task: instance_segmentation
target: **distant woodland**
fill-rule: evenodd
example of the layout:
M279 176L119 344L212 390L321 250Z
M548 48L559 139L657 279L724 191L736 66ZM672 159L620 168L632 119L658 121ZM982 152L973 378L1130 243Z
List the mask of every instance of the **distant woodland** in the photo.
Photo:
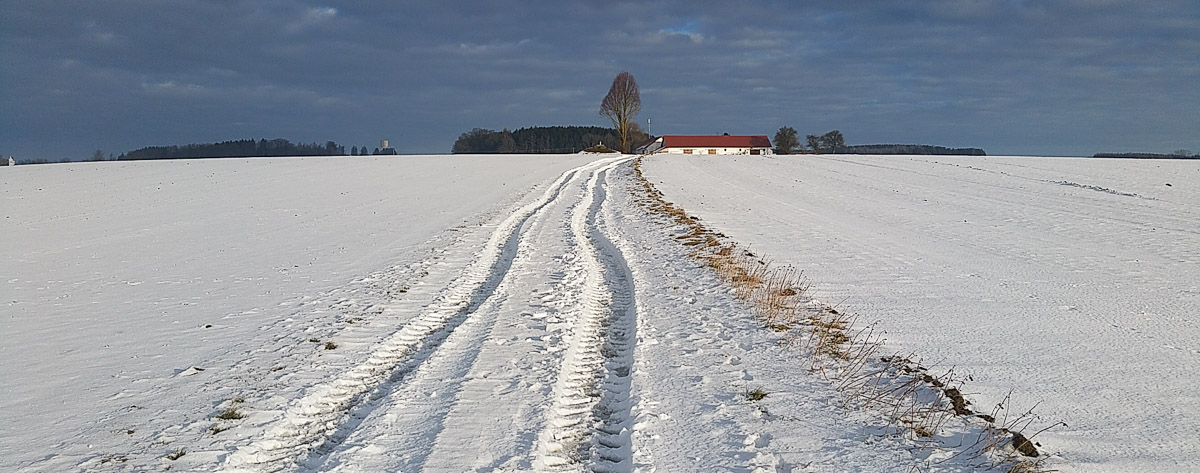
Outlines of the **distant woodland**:
M889 155L953 155L986 156L985 150L978 148L949 148L941 146L923 145L879 144L873 145L858 145L844 146L833 151L837 154L866 154Z
M1180 150L1170 154L1142 153L1097 153L1092 156L1095 158L1121 158L1144 159L1200 159L1200 154L1193 154L1187 150Z
M521 128L514 131L506 129L499 131L476 128L461 134L452 147L452 153L463 154L518 153L520 154L575 153L602 143L608 146L617 146L620 140L615 129L593 126L551 126ZM646 140L648 136L639 129L632 131L631 143L639 143Z
M924 145L883 144L861 145L846 145L844 135L838 130L833 130L822 135L807 135L805 142L800 142L798 133L793 127L785 126L779 129L774 138L775 148L775 153L783 155L796 153L859 154L890 155L958 155L987 156L983 149L975 148L949 148L940 146Z
M196 144L147 147L125 153L117 157L117 160L182 159L205 158L238 157L321 156L346 156L345 148L332 141L328 141L324 144L296 144L285 139L261 140L246 139L207 144Z

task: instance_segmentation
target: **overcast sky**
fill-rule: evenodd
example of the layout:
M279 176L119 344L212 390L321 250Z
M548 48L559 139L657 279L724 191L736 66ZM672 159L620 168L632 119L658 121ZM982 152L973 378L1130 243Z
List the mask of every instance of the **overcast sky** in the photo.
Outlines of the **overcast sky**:
M37 158L87 158L97 149L116 154L145 146L265 138L377 147L385 137L402 153L448 153L459 134L474 127L497 129L544 125L609 125L597 110L616 73L631 71L641 87L643 125L651 118L653 134L766 134L790 125L804 135L839 129L849 144L912 143L984 148L989 154L1086 155L1101 151L1200 152L1200 2L1193 0L966 0L714 2L510 1L104 0L0 0L0 154Z

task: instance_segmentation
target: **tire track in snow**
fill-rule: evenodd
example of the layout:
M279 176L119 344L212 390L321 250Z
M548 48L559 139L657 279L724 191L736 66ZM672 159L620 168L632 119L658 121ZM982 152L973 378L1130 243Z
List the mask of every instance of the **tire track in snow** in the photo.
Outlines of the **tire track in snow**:
M368 397L378 398L390 391L391 385L403 380L404 376L430 357L440 343L459 325L489 299L506 275L515 257L525 223L557 199L576 175L607 165L624 158L610 158L598 160L565 172L549 186L539 199L519 209L498 225L480 254L459 279L450 285L432 308L414 319L374 349L367 360L327 383L315 387L305 396L292 404L280 419L267 429L263 437L231 454L223 466L228 471L277 472L308 464L328 452L354 430L372 407L364 404Z
M598 472L630 471L632 457L630 440L631 420L629 401L635 321L632 280L628 266L622 254L601 228L601 210L607 203L607 177L618 161L595 172L589 181L587 195L574 208L571 221L572 235L582 253L579 259L585 270L583 304L554 389L552 405L544 429L539 436L534 466L540 471L576 471L585 468Z
M553 373L542 374L559 363L549 359L529 365L519 346L537 352L548 333L545 328L528 325L535 312L551 311L546 297L525 298L531 282L552 285L553 289L532 294L552 294L551 302L574 292L581 284L563 281L574 261L557 245L568 238L570 210L583 193L589 176L577 174L554 202L524 224L513 265L493 296L446 338L433 354L380 401L350 436L327 455L305 466L314 471L346 472L369 471L419 471L438 472L520 470L533 445L537 430L527 428L526 420L542 420L540 415L523 416L521 412L539 412L550 394L541 390L539 380L548 378L546 386L553 385ZM475 448L464 452L463 445L469 442ZM546 267L548 259L563 266ZM527 344L534 336L540 341Z

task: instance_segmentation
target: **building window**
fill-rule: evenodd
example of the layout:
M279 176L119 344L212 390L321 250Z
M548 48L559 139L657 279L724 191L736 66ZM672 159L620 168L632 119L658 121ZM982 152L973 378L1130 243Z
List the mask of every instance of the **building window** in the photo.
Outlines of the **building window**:
M683 152L685 154L693 154L693 150L689 149L684 149Z
M707 154L714 155L716 154L716 150L714 149L709 149Z

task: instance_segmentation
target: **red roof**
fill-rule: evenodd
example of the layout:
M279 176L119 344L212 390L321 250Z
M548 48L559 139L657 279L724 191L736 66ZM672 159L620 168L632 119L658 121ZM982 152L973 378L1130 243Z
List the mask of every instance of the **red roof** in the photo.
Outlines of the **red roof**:
M748 135L744 136L716 135L711 136L705 135L663 135L663 147L684 148L736 148L740 147L759 148L771 148L771 143L766 135Z

